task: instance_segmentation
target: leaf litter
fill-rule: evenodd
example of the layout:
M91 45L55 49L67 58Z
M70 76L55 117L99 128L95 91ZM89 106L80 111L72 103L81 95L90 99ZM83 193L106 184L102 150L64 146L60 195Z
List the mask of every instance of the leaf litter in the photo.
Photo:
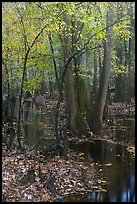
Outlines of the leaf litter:
M96 177L95 172L95 167L94 162L92 165L83 163L85 162L81 158L82 154L77 155L76 153L70 150L68 154L68 160L64 160L62 157L56 156L47 162L43 162L44 159L39 159L39 155L37 152L35 156L38 159L30 159L29 154L29 148L28 151L28 159L25 154L13 152L8 151L5 156L2 157L2 170L3 168L2 177L2 195L4 199L8 202L50 202L67 195L72 194L77 192L82 193L80 192L102 191L106 191L103 186L103 182L102 178ZM55 188L53 192L51 188L47 187L48 179L48 171L52 172L53 186Z

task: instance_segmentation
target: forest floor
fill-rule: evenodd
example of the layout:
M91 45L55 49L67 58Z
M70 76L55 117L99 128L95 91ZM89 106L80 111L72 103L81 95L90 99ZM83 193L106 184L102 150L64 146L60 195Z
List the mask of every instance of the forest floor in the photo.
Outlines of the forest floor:
M24 153L16 148L12 151L10 151L3 141L2 148L2 196L3 202L43 202L54 201L57 199L61 199L65 195L72 194L77 192L84 193L89 191L100 192L106 191L104 187L107 183L107 180L104 180L101 174L101 169L98 163L89 163L84 161L84 153L80 153L78 154L72 150L68 148L68 159L66 160L59 156L55 156L49 160L42 156L39 150L37 150L33 147L26 147ZM112 113L119 114L135 114L135 103L133 98L129 107L127 104L118 103L114 103L108 107L108 112L110 116ZM85 141L92 141L98 139L105 140L109 142L118 143L112 137L111 135L106 135L104 131L104 134L100 135L96 135L92 134L87 138L83 136L79 137L75 137L72 135L69 136L68 143L81 143ZM49 114L53 114L55 107L55 100L52 100L44 96L39 96L36 100L37 103L41 104L39 107L41 112L45 112ZM127 149L127 150L133 154L133 157L135 157L135 146L124 143L123 144ZM98 171L100 172L100 176L95 175L94 166L98 166ZM63 115L64 109L64 104L62 103L60 110Z

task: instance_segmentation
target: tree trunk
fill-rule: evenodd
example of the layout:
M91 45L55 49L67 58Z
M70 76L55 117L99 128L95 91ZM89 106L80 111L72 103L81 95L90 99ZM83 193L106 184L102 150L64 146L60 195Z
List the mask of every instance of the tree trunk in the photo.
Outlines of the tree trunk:
M7 83L7 95L8 93L7 98L11 97L10 96L10 85L9 78L9 74L7 66L7 65L6 61L5 63L3 59L3 71L5 68L5 76ZM3 82L4 84L4 79Z
M71 50L72 41L71 37L70 37L67 35L65 35L65 29L64 32L64 36L62 39L62 43L64 51L64 62L66 70L65 81L65 85L66 103L66 108L68 115L68 126L72 131L75 134L79 134L79 135L83 134L87 134L87 132L86 127L84 122L83 117L78 107L78 105L76 95L76 90L75 85L72 68L72 63L71 61L68 65L67 62L67 61L70 57L70 56L73 52L72 48ZM71 20L70 22L69 15L68 17L65 13L63 16L64 20L69 27ZM68 30L67 32L69 33L70 31Z
M74 84L73 73L70 65L69 65L66 72L65 86L66 98L67 106L68 118L69 126L74 130L75 130L76 124L75 120L76 118L77 107L76 104L75 91Z
M96 50L94 50L94 72L93 85L93 94L94 100L96 100L97 90L97 57L96 59L97 55Z
M55 74L56 80L57 85L59 94L61 94L60 86L58 74L56 61L55 60L54 53L53 42L51 36L51 34L48 34L49 41L51 50L51 54L53 55L53 61Z
M93 113L91 117L90 116L90 121L89 126L91 130L92 131L97 134L101 133L102 131L102 119L104 106L107 92L109 76L110 69L111 63L112 44L112 40L113 30L112 26L107 29L107 41L104 41L104 56L103 67L101 71L99 83L99 88L96 100L94 107ZM111 6L111 3L109 3L109 10L107 14L107 26L111 25L113 22Z
M114 101L117 102L122 102L126 101L126 95L127 97L126 91L127 87L126 86L126 74L124 73L116 73L115 78L115 90ZM117 65L119 68L120 69L121 69L120 65L121 66L123 65L124 67L126 62L123 61L123 52L124 54L123 50L124 52L123 48L125 48L121 45L119 45L121 46L116 48L117 52Z
M131 80L132 82L131 77L131 68L132 50L136 50L135 49L133 41L134 37L135 33L134 35L135 29L135 24L133 15L134 11L133 5L131 4L129 8L130 21L131 27L129 28L130 32L134 33L133 34L133 37L131 38L129 38L128 45L128 55L127 59L128 65L128 101L130 104L131 97L135 96L134 95L134 93L132 93L132 88L134 89Z

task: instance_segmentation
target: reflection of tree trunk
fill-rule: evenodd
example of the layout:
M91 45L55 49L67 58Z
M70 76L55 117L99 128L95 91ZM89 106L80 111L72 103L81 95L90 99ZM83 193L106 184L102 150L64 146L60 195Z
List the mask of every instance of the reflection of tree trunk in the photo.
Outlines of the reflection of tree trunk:
M61 139L60 135L59 137L58 129L58 125L59 115L59 111L60 105L63 100L63 98L62 94L61 94L58 99L56 106L55 119L55 131L56 141L57 145L58 145Z
M116 202L122 202L122 194L121 190L123 189L119 188L121 189L117 191Z
M130 194L128 202L135 202L135 185L132 189L131 187Z
M23 138L25 142L28 138L28 134L29 128L28 124L29 116L29 110L31 105L31 101L25 101L24 106L23 115L22 113L23 117L23 124L24 138Z
M103 196L103 202L107 202L106 203L111 201L110 192L109 191L101 196Z

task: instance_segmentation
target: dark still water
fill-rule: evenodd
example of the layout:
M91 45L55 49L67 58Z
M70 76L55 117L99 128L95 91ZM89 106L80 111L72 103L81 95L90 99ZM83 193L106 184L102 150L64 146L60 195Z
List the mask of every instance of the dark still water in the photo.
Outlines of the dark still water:
M38 148L40 148L44 147L49 139L55 139L54 134L54 118L47 116L41 110L41 106L31 102L32 101L28 101L24 103L23 110L21 116L21 131L22 135L23 143L30 146L33 145ZM18 119L18 115L19 107L18 102L15 103L11 101L9 101L8 107L8 111L11 116L13 116Z
M98 140L93 143L86 142L80 145L73 145L73 149L74 149L79 152L84 152L85 156L85 159L89 161L89 163L93 163L94 161L95 170L96 168L96 173L99 178L100 184L101 182L101 178L106 178L107 182L107 184L103 185L103 182L101 185L108 191L104 192L93 192L89 193L85 196L83 198L83 195L79 201L80 202L135 202L135 164L133 159L132 158L131 154L128 153L124 146L117 144L117 145L109 142ZM69 202L70 198L70 196L66 201L68 200ZM73 201L73 197L72 200L70 201Z
M101 192L94 190L90 192L82 194L79 193L66 196L59 202L135 202L135 160L122 144L112 144L114 143L98 140L91 142L85 142L81 144L77 145L71 144L70 147L71 148L78 153L83 152L84 154L85 162L89 164L93 164L95 168L96 175L98 179L98 185L102 186L106 190L105 192ZM42 113L39 106L38 107L30 102L25 104L24 110L22 116L22 132L24 143L28 145L33 145L39 148L44 147L49 141L49 139L54 139L54 118L49 117ZM128 118L129 119L122 119L116 120L114 125L108 129L108 132L120 142L125 141L129 144L134 144L135 132L135 123L133 117L132 119ZM16 103L16 106L12 107L11 111L13 115L16 115L18 111L18 107ZM108 182L101 182L105 180Z
M35 104L31 104L31 108L26 106L23 113L23 118L22 131L24 138L24 143L28 145L33 145L39 148L44 147L49 138L51 140L55 138L54 135L54 118L46 116L44 112L43 114L38 106L37 108Z

